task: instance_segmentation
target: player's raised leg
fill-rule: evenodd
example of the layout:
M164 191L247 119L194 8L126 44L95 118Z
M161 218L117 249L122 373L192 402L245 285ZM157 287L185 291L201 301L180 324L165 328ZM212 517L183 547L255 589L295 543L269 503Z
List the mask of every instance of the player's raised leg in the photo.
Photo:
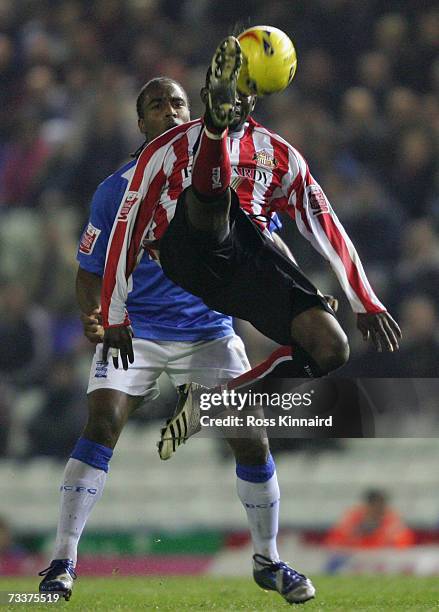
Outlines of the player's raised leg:
M239 43L236 38L229 36L221 42L214 54L207 78L206 97L206 109L204 119L204 127L194 159L192 174L192 186L187 190L185 202L188 220L191 226L199 232L207 232L219 241L223 240L228 232L228 219L230 204L230 190L231 168L227 144L228 128L236 118L235 110L237 101L236 92L236 85L241 63L241 51Z
M67 600L71 597L73 582L76 577L75 571L78 543L91 512L102 495L114 447L129 416L139 405L143 398L136 397L111 389L98 389L88 395L89 418L84 433L78 441L66 465L60 490L61 494L59 519L54 550L50 566L39 574L44 577L39 586L40 592L58 592Z

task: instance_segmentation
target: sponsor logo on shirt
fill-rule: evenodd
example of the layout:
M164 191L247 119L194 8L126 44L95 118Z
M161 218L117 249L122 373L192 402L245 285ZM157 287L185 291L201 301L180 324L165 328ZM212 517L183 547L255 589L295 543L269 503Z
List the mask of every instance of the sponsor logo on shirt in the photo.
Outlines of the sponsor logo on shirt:
M126 221L130 212L131 208L135 205L139 198L139 193L135 191L130 191L127 195L118 216L118 221Z
M91 255L97 240L101 232L100 228L96 228L92 223L89 223L87 227L83 232L79 246L79 250L81 254L87 255Z
M237 166L232 166L232 176L237 176L248 179L252 181L262 183L265 185L269 185L272 177L272 173L266 172L260 169L256 168L241 167Z
M253 157L257 164L271 169L278 167L278 163L274 156L270 154L267 150L264 149L256 152Z
M318 215L329 213L329 206L327 201L321 188L317 185L311 185L307 188L308 192L308 197L311 209L313 216L320 216Z

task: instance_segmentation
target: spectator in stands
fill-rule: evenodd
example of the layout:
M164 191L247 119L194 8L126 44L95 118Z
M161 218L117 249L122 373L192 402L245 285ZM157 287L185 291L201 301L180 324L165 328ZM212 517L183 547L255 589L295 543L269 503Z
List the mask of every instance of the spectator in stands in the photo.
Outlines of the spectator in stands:
M40 410L29 423L28 430L29 446L28 451L30 456L45 456L64 461L73 447L85 423L86 414L82 389L78 382L73 361L68 356L56 361L48 375L44 401Z
M386 160L388 150L386 145L388 136L385 123L379 111L373 91L365 87L348 87L343 96L341 106L340 139L342 144L355 159L363 164L372 166L378 173L382 165Z
M426 126L421 126L409 130L402 134L397 145L397 152L392 179L396 195L403 204L407 212L414 217L420 217L426 214L428 202L432 192L431 178L434 174L437 163L434 144L430 134L430 129Z
M28 111L12 117L12 123L15 123L14 135L10 142L4 147L2 164L0 170L0 206L34 206L35 198L41 187L41 180L44 175L45 168L50 157L51 147L41 133L41 124L39 118L34 111Z
M0 287L0 373L4 380L17 387L39 384L45 379L51 356L51 348L50 319L44 310L30 301L30 296L24 287L18 282L9 282Z
M419 378L437 377L439 373L439 340L437 335L438 325L438 314L435 300L425 295L413 295L402 302L400 318L405 339L403 347L398 359L400 371L399 375L404 377Z
M402 244L400 261L396 269L394 290L397 294L395 301L401 303L402 299L417 294L421 294L431 297L434 302L439 303L439 238L432 222L427 218L422 218L408 223L402 233Z
M324 542L329 547L374 548L385 547L395 547L400 548L414 545L414 535L410 529L406 527L399 515L393 508L389 507L386 493L377 489L371 489L365 493L363 503L348 510L341 519L328 533Z
M16 101L20 87L19 85L17 60L16 60L14 43L11 37L1 32L0 37L0 80L1 84L0 93L0 137L1 141L7 139L11 131L11 114L10 110Z
M6 520L0 516L0 557L6 555L9 551L12 545L12 535L10 530L9 525Z
M409 24L407 16L402 13L396 12L390 13L386 11L387 13L377 18L374 27L375 48L387 55L388 58L393 61L398 61L401 55L401 51L405 49L405 44L409 37Z
M4 557L10 557L13 555L20 555L24 553L24 550L18 545L14 541L13 534L10 526L8 522L4 517L0 516L0 561Z
M11 402L9 389L0 381L0 458L6 456L8 449L11 420Z
M384 96L392 82L391 62L387 55L381 51L369 51L358 58L357 64L358 78L361 85L367 87L372 90L378 102L382 104Z

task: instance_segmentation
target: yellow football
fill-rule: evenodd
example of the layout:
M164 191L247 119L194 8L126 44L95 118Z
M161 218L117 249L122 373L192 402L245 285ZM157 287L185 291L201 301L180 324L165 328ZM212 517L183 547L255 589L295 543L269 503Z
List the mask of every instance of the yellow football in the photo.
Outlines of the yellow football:
M243 54L243 61L238 80L238 90L247 95L255 94L261 96L282 91L289 85L295 75L297 64L296 52L293 43L287 35L279 29L271 26L254 26L237 35Z

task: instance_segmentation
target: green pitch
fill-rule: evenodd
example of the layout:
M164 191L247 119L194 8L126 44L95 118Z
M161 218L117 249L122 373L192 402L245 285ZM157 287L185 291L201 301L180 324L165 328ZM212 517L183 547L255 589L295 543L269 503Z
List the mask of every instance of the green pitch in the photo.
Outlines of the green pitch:
M50 605L17 604L13 606L1 606L0 611L25 609L38 610L62 609L66 612L96 610L128 610L152 610L177 612L198 610L204 612L211 611L244 610L250 612L267 612L297 609L301 612L352 612L363 611L386 612L411 612L439 610L439 580L435 578L393 577L313 577L317 591L317 598L301 607L290 608L276 593L268 593L261 590L249 579L203 577L125 578L90 579L86 578L78 579L70 602ZM0 578L0 589L3 598L5 591L35 592L38 579L14 579Z

